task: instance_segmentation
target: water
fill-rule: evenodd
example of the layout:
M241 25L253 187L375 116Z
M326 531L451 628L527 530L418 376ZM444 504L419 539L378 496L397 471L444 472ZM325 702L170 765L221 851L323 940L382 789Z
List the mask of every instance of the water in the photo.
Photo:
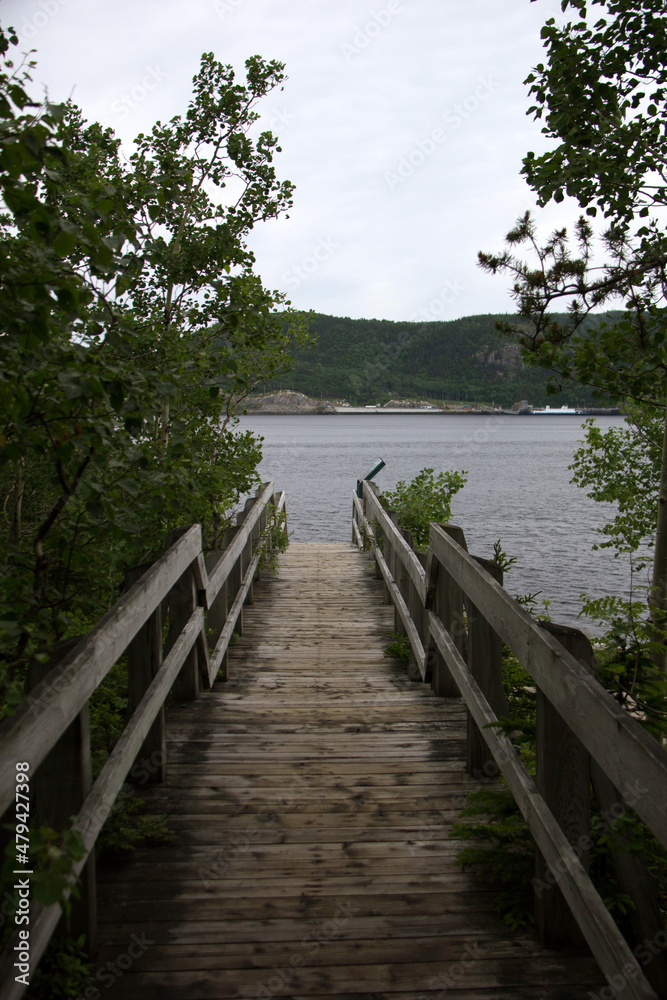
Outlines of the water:
M501 539L504 550L518 561L505 578L506 588L513 594L541 591L539 599L551 600L549 611L555 621L595 631L591 623L578 619L582 591L593 597L627 593L628 565L608 550L592 551L592 545L601 539L595 530L613 517L613 506L591 501L581 489L570 483L569 465L578 442L583 438L582 419L574 417L519 417L495 415L440 416L426 415L245 416L240 425L264 437L260 475L286 491L289 528L294 541L329 541L351 539L351 495L357 481L382 457L387 465L375 478L381 490L391 489L400 479L409 480L422 468L467 470L468 482L452 503L452 521L464 529L470 552L491 558L495 540ZM621 417L598 417L602 429L622 423Z

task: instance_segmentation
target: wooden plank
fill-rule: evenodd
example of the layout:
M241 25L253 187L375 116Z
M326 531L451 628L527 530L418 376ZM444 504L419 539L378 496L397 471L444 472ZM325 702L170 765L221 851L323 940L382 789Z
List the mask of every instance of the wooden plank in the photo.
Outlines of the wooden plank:
M445 568L429 551L426 569L427 589L425 601L425 608L434 612L451 635L457 648L464 658L467 656L467 627L464 617L464 596L462 590L454 582ZM427 645L427 658L430 668L432 690L441 697L460 698L460 693L448 670L445 662L439 653L436 645L429 635ZM458 544L467 551L467 547L463 530L457 526L442 523L441 528L454 537ZM428 631L428 614L426 624Z
M486 619L480 609L468 600L467 605L468 633L467 662L470 672L497 717L509 715L509 708L502 681L502 641ZM489 769L494 762L485 738L477 726L469 710L467 716L466 767L469 773L478 777L493 775L494 771ZM500 566L480 557L473 557L501 587L504 575Z
M590 756L559 713L553 707L538 687L536 701L536 784L546 803L580 860L584 869L588 871L590 836ZM581 946L579 928L573 924L568 906L557 885L550 882L558 878L558 873L550 870L539 851L536 858L535 883L543 890L536 892L535 910L537 927L543 941L554 946ZM595 660L590 641L579 630L543 621L540 626L558 640L591 674L595 675Z
M183 629L189 621L197 606L197 585L193 571L190 567L176 583L169 593L168 600L169 613L168 618L169 622L164 652L168 654L172 646L181 635ZM175 679L172 691L173 697L178 701L195 701L203 689L200 674L198 651L194 643L182 665L181 670Z
M83 858L72 865L73 875L78 877L87 863L101 829L105 822L136 756L152 725L175 679L204 625L204 610L198 607L174 644L110 755L80 810L78 821L71 827L80 833L86 852ZM32 920L30 942L31 968L35 968L40 960L62 915L60 903L42 909L38 917ZM2 983L2 995L9 1000L18 1000L25 990L10 974L13 981ZM18 940L15 935L7 950L11 953ZM67 899L71 893L66 889L63 895Z
M353 531L352 544L357 544L358 549L363 549L363 540L360 527L364 527L365 516L362 501L354 490L352 494L353 508Z
M375 557L380 567L385 584L390 594L395 607L405 628L413 652L422 677L425 677L425 666L426 660L424 648L408 609L399 589L392 576L382 553L376 547Z
M127 647L128 695L128 719L133 714L161 665L163 657L162 638L162 608L160 604ZM137 761L142 774L142 782L158 783L165 779L167 758L165 731L165 714L163 705L139 753ZM141 566L128 569L125 575L125 584L129 589L143 574L147 568ZM69 815L75 815L79 809L70 811Z
M196 608L169 652L159 670L109 756L80 812L78 821L73 828L79 830L85 846L91 849L131 766L132 756L141 745L183 664L204 627L204 613L202 608Z
M207 592L209 607L215 599L219 590L227 578L233 566L241 556L254 527L263 512L264 508L273 496L273 483L267 483L260 496L256 498L253 507L244 520L241 528L221 559L214 568L209 576Z
M247 568L243 581L225 620L223 627L214 649L210 656L208 669L210 683L213 683L221 666L240 616L256 570L263 553L263 547L259 547Z
M78 813L92 786L92 769L89 708L87 704L66 730L34 774L30 775L31 795L30 826L34 829L43 825L58 830L69 825L70 817ZM97 926L97 894L95 857L91 856L81 874L82 883L79 892L79 898L73 901L70 916L71 933L77 937L83 934L93 948L95 943ZM34 689L52 668L33 657L29 663L26 690ZM74 638L59 642L52 653L51 662L67 655L79 641Z
M617 834L614 838L613 847L610 851L612 863L621 890L633 900L634 906L628 907L627 920L632 930L635 945L646 947L645 942L657 942L665 932L664 921L657 892L657 881L648 868L644 857L624 848L632 836L631 830L627 835ZM598 765L593 763L591 769L592 782L604 822L609 824L627 808L617 790ZM667 996L667 953L663 947L657 954L653 953L650 963L646 965L646 975L659 997Z
M199 900L195 909L188 900L175 899L169 907L157 907L150 901L143 902L120 900L117 893L106 905L103 914L111 922L147 923L150 927L161 924L164 930L172 922L182 925L186 923L202 932L209 921L232 921L259 920L268 923L274 920L326 920L335 913L337 901L335 896L304 894L295 899L289 896L275 897L260 896L244 899L237 896L210 895ZM459 929L483 914L485 930L489 933L489 923L496 926L492 914L495 897L491 891L461 892L457 886L451 891L438 891L431 893L421 893L413 891L388 891L382 895L353 890L346 896L358 918L394 917L406 923L418 917L433 919L451 914L458 922ZM477 926L474 922L471 931Z
M426 634L423 600L407 570L399 563L398 571L399 575L397 583L407 606L410 616L420 640L424 653L422 662L417 661L411 644L410 650L410 659L408 667L408 675L411 680L427 680L426 659L425 651L428 640ZM412 532L406 529L399 529L401 535L412 552L424 569L426 564L426 555L416 551Z
M332 928L336 935L328 940L323 934L319 941L310 934L305 947L301 942L237 942L187 943L162 945L155 943L142 959L142 972L181 971L185 969L210 971L263 969L270 970L289 962L295 943L301 945L313 966L326 966L336 970L345 964L358 966L362 979L364 966L396 966L400 974L400 965L415 963L441 965L458 962L462 955L491 964L495 960L511 959L515 963L521 960L534 967L544 956L544 949L506 941L482 938L473 949L469 938L461 935L448 937L441 941L431 936L414 937L404 941L399 938L384 940L369 938L353 941L345 932L351 919L343 905L339 911L339 920ZM561 971L565 969L565 959L560 959Z
M667 782L667 753L646 732L556 640L541 629L538 623L436 525L431 525L431 548L473 602L484 607L487 620L511 649L554 707L566 720L570 728L662 843L667 847L667 798L664 793Z
M209 641L214 649L228 615L228 584L226 580L220 588L207 613L207 631L209 635ZM207 570L212 570L224 554L225 539L223 536L223 548L207 554L206 559ZM209 675L208 681L210 685L216 677L221 680L227 680L227 658L224 654L218 665L218 671L214 678Z
M422 602L426 599L426 580L425 569L405 541L396 527L392 522L373 491L364 482L364 496L367 512L380 523L385 534L385 538L391 538L392 548L408 573L413 582Z
M285 491L281 491L280 493L274 494L273 501L275 505L275 514L277 515L281 513L286 507L286 495Z
M394 579L390 568L379 547L372 527L361 512L367 534L373 547L373 553L386 587L387 591L405 629L410 642L411 650L423 680L426 676L426 656L423 643L404 597L398 584ZM403 544L408 545L399 533L398 536ZM371 490L369 495L374 495Z
M364 547L364 543L363 539L355 522L353 522L353 533L355 537L355 542L359 549L363 551Z
M303 938L305 930L316 927L318 920L330 918L335 912L335 908L321 908L305 919L292 916L275 916L271 919L234 919L226 910L220 916L206 912L200 921L161 922L154 925L150 934L157 944L210 944L221 943L299 941ZM451 939L462 934L460 911L448 912L443 909L440 913L391 915L352 916L346 924L339 926L337 940L400 940L429 936L431 940L443 937ZM492 943L496 935L488 929L487 907L480 907L478 912L466 914L466 933L475 934L475 940ZM118 921L106 921L102 928L103 946L112 947L128 940L134 928L132 924ZM532 938L518 933L514 939L526 954L542 949ZM350 905L355 914L359 913L359 905L357 901Z
M15 761L27 760L34 771L66 728L80 712L94 691L162 600L201 550L201 528L195 525L174 544L114 606L63 661L41 682L15 714L0 724L0 816L15 797Z
M203 552L199 552L192 565L192 568L198 593L197 594L197 604L208 610L208 575L206 561Z
M239 564L242 580L246 579L246 570L253 557L254 540L258 529L259 520L263 517L265 508L262 508L257 518L254 522L247 535L246 542ZM237 522L239 525L243 524L250 514L256 501L256 497L251 497L246 500L242 514L238 515ZM248 584L244 604L250 605L254 602L253 575Z
M411 989L424 990L436 984L440 996L453 964L461 966L457 984L459 996L464 999L472 988L486 992L486 998L494 997L499 981L514 988L526 986L540 978L540 967L545 964L543 959L534 961L520 957L472 961L471 953L464 950L457 955L458 961L388 963L380 965L350 963L345 966L307 963L309 953L305 949L298 953L303 961L289 966L272 966L224 970L183 970L140 972L118 979L112 996L154 999L213 1000L255 997L276 996L292 998L306 994L342 998L353 992L370 998L385 990L400 997L400 993ZM582 984L597 985L585 959L570 956L549 962L549 972L554 988L562 988Z
M454 862L458 845L448 834L474 781L463 771L464 712L461 703L442 702L426 686L412 684L399 664L382 656L394 616L382 603L382 584L368 573L367 555L348 545L293 545L280 559L278 575L255 582L255 604L246 610L245 633L229 650L229 680L196 702L177 707L169 716L170 782L148 790L150 811L165 812L178 838L171 846L138 850L130 860L107 870L102 879L104 949L95 959L102 967L123 952L125 931L156 942L108 989L109 1000L140 996L193 1000L202 994L212 997L271 995L336 998L418 995L416 987L438 997L428 984L456 965L461 941L479 942L487 964L466 981L466 998L497 996L498 983L514 983L506 997L518 1000L524 994L577 997L585 984L599 988L604 983L592 960L543 950L534 936L510 934L493 910L494 895L474 874L461 872ZM333 925L339 903L349 901L355 912L304 967L303 978L279 987L269 982L286 955L302 950L304 935Z
M609 980L619 976L626 985L626 996L635 1000L658 1000L635 958L583 868L580 861L521 762L509 739L494 728L483 728L498 721L496 717L446 631L438 620L431 615L431 632L454 677L477 724L486 734L490 749L541 852L552 870L561 874L559 885L601 969ZM629 968L633 978L628 979Z

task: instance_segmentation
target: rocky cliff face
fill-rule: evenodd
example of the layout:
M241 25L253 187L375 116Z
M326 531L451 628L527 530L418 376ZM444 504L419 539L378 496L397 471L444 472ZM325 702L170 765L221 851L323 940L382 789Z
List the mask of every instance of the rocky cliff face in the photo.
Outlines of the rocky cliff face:
M485 374L502 379L512 379L523 369L523 364L519 345L508 340L499 348L488 349L486 346L475 352L475 359L486 369Z

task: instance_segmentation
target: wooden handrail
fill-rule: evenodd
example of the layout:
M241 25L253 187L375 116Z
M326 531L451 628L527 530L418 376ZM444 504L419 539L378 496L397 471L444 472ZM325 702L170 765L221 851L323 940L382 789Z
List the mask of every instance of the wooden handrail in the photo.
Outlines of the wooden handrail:
M240 613L265 547L260 545L248 567L234 602L229 610L228 615L210 658L209 679L211 683L217 674L230 642ZM285 495L283 491L276 505L275 512L277 516L285 507ZM216 567L216 582L220 579L217 571L225 560L226 555ZM249 529L251 531L257 519L248 520ZM230 565L227 575L232 570Z
M87 705L88 699L171 592L190 573L201 605L194 607L131 716L81 808L72 829L79 832L87 854L72 867L77 877L87 864L99 834L130 771L175 682L197 649L196 668L208 687L212 684L263 554L271 543L270 505L276 517L285 507L285 493L275 496L270 482L252 499L233 540L208 576L203 554L201 529L198 524L186 530L119 600L110 611L40 683L13 717L6 718L0 727L0 814L15 800L15 761L29 761L31 776L55 746L66 729ZM62 914L60 903L41 909L34 906L31 913L30 964L34 972ZM205 609L212 605L237 566L241 565L237 591L229 596L233 600L213 653L209 657ZM16 936L2 954L0 972L0 995L7 1000L19 1000L26 988L15 980L12 966ZM252 547L247 565L241 564Z
M353 502L358 513L365 522L365 533L373 545L375 558L381 571L382 576L405 628L423 679L425 677L426 663L426 655L424 647L412 618L408 607L399 588L394 579L383 555L379 548L372 526L367 522L364 516L361 502L355 493L353 497ZM363 538L357 527L357 533L363 549ZM401 542L408 548L402 537ZM389 522L394 531L393 523ZM353 522L354 527L357 523Z
M244 519L241 532L236 536L211 574L205 581L205 586L207 597L207 601L210 606L220 590L242 552L255 525L273 494L273 484L269 483L260 495L249 516Z
M431 614L430 627L437 646L452 672L467 705L485 739L540 850L552 870L562 872L559 886L602 971L611 978L620 975L625 981L629 967L637 975L632 985L635 991L624 994L634 1000L657 1000L656 995L644 976L638 963L573 849L521 761L508 737L493 728L498 720L451 639L437 617Z
M484 610L484 615L593 757L619 790L634 799L633 808L663 844L667 845L667 755L638 722L630 716L588 671L552 636L547 632L450 537L437 525L431 524L430 550L474 603ZM628 783L631 776L639 777L647 787L638 798Z
M444 572L446 606L453 585L460 595L460 609L446 608L449 627L465 632L472 626L463 609L477 609L488 626L511 650L537 684L540 694L553 706L612 783L663 844L667 844L667 754L628 713L624 711L589 672L553 635L543 629L493 578L451 535L462 537L460 530L431 523L427 569L422 587L415 566L417 559L369 484L364 484L363 503L353 495L354 537L360 549L369 546L404 626L423 679L429 679L428 660L439 653L508 785L548 866L559 873L559 886L593 954L609 982L623 982L621 995L629 1000L656 1000L656 994L589 878L580 859L539 789L524 767L510 740L495 727L499 720L461 653L460 635L450 634L435 610L440 571ZM422 635L413 620L406 622L407 594L388 569L387 550L408 570L410 582L423 597ZM382 530L384 554L371 521ZM640 796L633 782L642 781ZM420 660L426 650L424 670Z
M383 531L389 534L392 538L392 543L396 554L407 571L422 601L425 602L426 592L426 575L425 570L406 541L396 529L368 482L364 480L364 499L366 503L367 516L379 523Z
M200 525L195 525L176 542L107 613L69 654L30 694L14 715L5 719L0 726L0 816L4 813L15 797L15 764L17 760L28 760L32 773L81 710L152 613L195 559L202 547Z

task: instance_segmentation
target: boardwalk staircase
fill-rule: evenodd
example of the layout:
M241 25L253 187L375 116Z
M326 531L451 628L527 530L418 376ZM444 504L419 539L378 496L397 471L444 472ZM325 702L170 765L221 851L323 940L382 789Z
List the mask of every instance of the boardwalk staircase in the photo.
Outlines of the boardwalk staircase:
M41 677L33 672L29 699L0 729L0 813L13 808L17 761L29 763L33 819L58 827L74 814L87 853L75 867L84 887L71 919L95 943L91 997L231 1000L246 997L504 1000L580 1000L591 996L651 1000L667 996L661 921L641 859L625 852L616 859L619 879L637 901L634 932L644 947L629 946L587 876L591 787L610 816L631 808L666 845L667 754L597 683L590 646L579 631L536 623L503 589L496 565L468 555L460 528L432 524L428 555L418 553L368 480L353 501L353 544L292 544L279 558L277 575L256 572L274 543L286 500L267 483L247 504L221 551L204 555L198 526L182 532L158 562L128 574L126 593L108 615ZM494 889L455 862L462 845L449 835L470 790L496 783L501 771L537 843L535 880L537 932L510 931L494 910ZM95 866L94 843L121 789L130 788L166 819L176 839L170 844L137 850L127 862ZM535 680L538 696L537 776L530 778L509 739L493 724L506 710L499 666L505 642ZM128 667L130 710L127 726L94 784L91 780L87 702L113 665L124 655ZM30 911L30 961L32 972L60 922L61 906ZM5 954L0 996L13 1000L26 992L13 967L16 936ZM410 671L383 655L393 629L406 635L411 651Z

